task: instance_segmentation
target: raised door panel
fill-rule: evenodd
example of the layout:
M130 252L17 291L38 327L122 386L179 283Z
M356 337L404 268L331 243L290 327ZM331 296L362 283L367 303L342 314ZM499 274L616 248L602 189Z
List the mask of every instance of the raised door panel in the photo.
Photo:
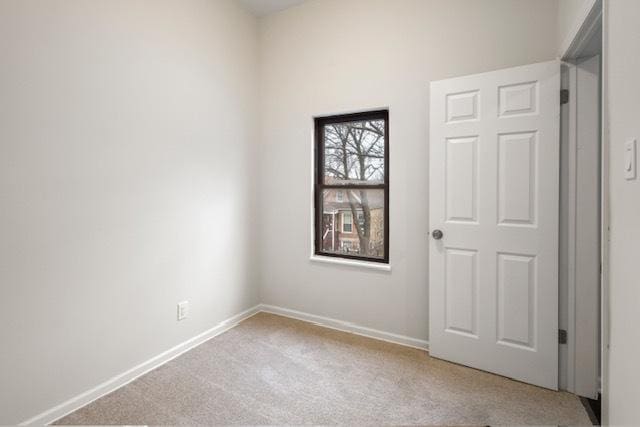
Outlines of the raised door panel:
M505 225L535 225L536 217L536 185L537 181L536 158L536 132L521 132L498 135L498 188L498 223Z
M477 261L477 252L473 250L446 248L445 293L446 304L445 327L447 332L473 337L477 337L478 266Z
M502 86L499 87L499 111L500 117L521 116L521 115L536 114L538 111L538 82L533 81Z
M497 306L498 310L498 343L510 346L515 346L529 350L535 350L536 301L536 260L534 256L515 254L499 253L497 262L498 268Z
M477 120L479 119L479 91L475 90L465 92L448 94L446 97L446 119L447 123L452 123L464 121Z
M446 220L458 222L476 222L478 213L478 202L477 198L478 178L477 174L478 166L478 140L477 136L458 138L447 138L446 143L446 191Z

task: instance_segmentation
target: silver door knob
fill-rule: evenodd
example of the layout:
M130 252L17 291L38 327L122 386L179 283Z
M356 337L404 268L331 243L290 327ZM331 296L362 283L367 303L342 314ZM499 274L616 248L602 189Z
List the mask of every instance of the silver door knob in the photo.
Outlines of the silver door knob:
M443 235L443 233L441 230L437 229L432 232L432 237L437 240L438 240L442 239Z

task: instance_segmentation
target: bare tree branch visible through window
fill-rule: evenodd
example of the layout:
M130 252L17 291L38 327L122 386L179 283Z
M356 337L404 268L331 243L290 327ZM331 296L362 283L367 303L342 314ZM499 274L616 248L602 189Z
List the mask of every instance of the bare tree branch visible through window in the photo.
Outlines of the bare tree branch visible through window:
M346 181L350 183L384 183L384 121L378 120L374 121L337 123L324 127L325 183L329 183L333 180Z

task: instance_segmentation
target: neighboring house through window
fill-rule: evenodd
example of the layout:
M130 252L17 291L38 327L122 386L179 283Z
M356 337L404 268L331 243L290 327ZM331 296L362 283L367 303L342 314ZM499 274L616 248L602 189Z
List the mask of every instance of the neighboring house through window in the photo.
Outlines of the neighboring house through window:
M315 118L315 254L387 263L389 262L389 187L388 110L376 111L336 116Z

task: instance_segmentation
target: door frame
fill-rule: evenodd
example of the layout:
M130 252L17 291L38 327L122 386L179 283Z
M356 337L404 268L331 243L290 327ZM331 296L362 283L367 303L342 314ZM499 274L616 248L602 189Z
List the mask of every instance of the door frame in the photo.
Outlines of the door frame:
M606 102L606 87L601 83L600 90L600 168L600 261L601 265L600 280L600 383L599 391L605 401L607 393L607 351L609 344L608 324L609 308L609 233L610 227L609 204L609 160L609 146L605 108ZM568 34L561 46L558 59L570 63L584 56L589 40L598 32L602 32L600 81L605 82L605 68L606 54L604 40L606 36L605 23L606 12L603 6L603 0L585 0L577 19L569 29ZM574 341L569 340L568 374L575 372L575 356L577 349ZM573 308L582 301L569 297L569 310L570 316ZM570 123L570 138L575 138L578 123ZM571 295L578 297L575 292L575 280L569 281ZM607 423L606 402L603 406L602 421ZM575 324L569 326L569 334L575 333ZM570 83L571 89L575 90L575 78ZM570 271L575 269L575 263L569 266ZM575 68L569 72L575 74Z
M563 63L563 89L569 89L569 99L562 109L562 126L567 128L561 133L562 155L561 199L560 294L560 328L568 330L566 346L560 348L560 380L561 388L584 397L596 400L599 390L600 360L600 342L599 307L601 279L600 275L601 251L601 151L600 123L594 116L598 116L600 83L600 61L599 54L569 63ZM596 78L590 77L593 73L596 67ZM590 175L595 165L596 175ZM597 319L593 319L593 313L598 313Z

